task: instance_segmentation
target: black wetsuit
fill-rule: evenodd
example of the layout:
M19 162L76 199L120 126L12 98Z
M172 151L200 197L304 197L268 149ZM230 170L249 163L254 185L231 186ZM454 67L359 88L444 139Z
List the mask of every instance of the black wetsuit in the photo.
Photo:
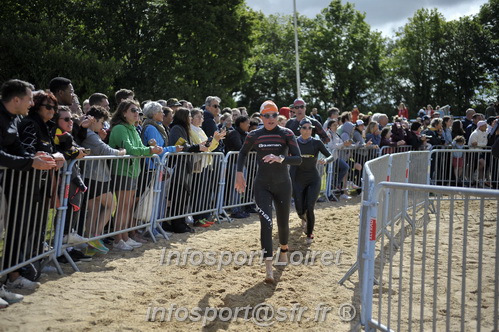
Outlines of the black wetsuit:
M270 131L264 128L256 129L248 134L239 155L237 163L237 171L242 173L247 155L253 147L257 153L258 169L255 180L254 187L255 199L261 223L261 244L264 251L264 257L272 257L272 201L274 202L278 227L279 239L281 245L287 245L289 233L289 218L292 187L287 165L299 165L301 161L300 151L298 147L295 135L288 129L278 126ZM263 157L270 154L273 154L278 156L283 155L285 157L282 163L275 162L271 164L263 162Z
M307 228L306 232L308 237L312 236L315 222L314 207L320 191L321 183L321 179L316 166L318 158L319 152L328 157L325 162L332 162L333 160L330 153L321 141L312 137L305 141L299 136L298 143L302 157L302 163L298 166L291 166L290 171L291 178L293 182L293 194L296 210L301 219L307 220Z

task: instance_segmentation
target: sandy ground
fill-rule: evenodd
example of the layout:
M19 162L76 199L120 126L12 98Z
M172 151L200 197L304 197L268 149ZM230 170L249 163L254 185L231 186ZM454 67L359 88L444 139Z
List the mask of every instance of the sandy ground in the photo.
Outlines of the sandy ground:
M342 287L337 283L356 259L360 203L360 196L349 202L317 204L316 240L310 247L306 246L299 219L293 210L290 221L290 251L296 264L275 268L276 285L263 283L265 268L257 255L251 263L243 257L259 250L260 225L254 213L250 218L215 225L207 229L198 229L196 234L175 234L170 241L161 240L130 252L110 252L106 255L94 257L93 262L79 263L80 272L76 273L64 265L66 275L49 274L42 277L42 285L36 292L26 293L25 301L0 311L0 331L144 331L155 330L178 331L358 331L360 303L358 275L354 274ZM497 202L485 202L483 220L476 212L478 202L469 203L469 218L465 218L462 201L453 206L454 216L451 224L448 202L435 206L441 215L431 214L429 224L416 228L414 240L407 232L403 247L396 248L394 259L387 261L381 278L382 286L374 286L373 316L385 321L389 313L395 323L401 301L401 332L408 329L408 321L418 330L421 316L420 298L424 298L424 330L432 330L432 309L436 310L436 330L446 330L446 318L449 313L450 330L460 330L462 318L465 330L476 330L478 320L485 331L491 331L493 322L494 293ZM482 278L482 318L476 315L478 278ZM452 240L452 268L447 268L449 241L449 231L452 227L455 231ZM239 258L225 266L217 267L220 258L227 262L229 253ZM265 312L271 317L271 307L275 315L269 321L256 319ZM484 233L483 252L479 247L478 237L481 228ZM414 279L409 279L409 263L414 259ZM465 293L465 316L461 316L462 289ZM463 255L466 259L467 276L463 283ZM476 272L480 260L485 268L481 277ZM387 244L380 239L376 251L378 263L381 246ZM388 283L389 266L393 267L393 284ZM399 267L402 263L405 277L399 277ZM278 245L277 230L274 230L274 247ZM379 316L378 309L380 304L387 310ZM447 287L453 289L447 302ZM434 290L437 298L434 306L433 300ZM312 263L312 253L318 254ZM424 240L427 251L422 250ZM414 242L414 255L410 252ZM439 255L436 260L437 242ZM210 251L214 256L208 260ZM413 305L409 307L410 295Z
M187 256L185 266L179 256L180 266L175 265L175 256L168 265L169 252L176 250L182 254L185 250L216 253L219 261L222 250L234 254L239 251L250 252L259 250L260 227L256 213L245 219L215 225L207 229L197 229L196 234L175 234L170 241L161 240L155 244L151 242L132 252L110 252L106 255L95 256L92 262L77 263L82 272L74 273L68 266L64 266L66 275L51 274L42 276L42 286L35 292L27 293L24 301L0 311L0 331L116 331L120 330L139 331L156 330L179 331L257 331L282 330L348 331L357 325L359 318L359 303L357 274L342 286L337 283L355 260L359 217L360 196L349 202L317 203L315 241L310 247L306 246L299 219L293 210L290 221L290 250L297 265L275 268L276 285L263 284L265 269L258 256L250 265L249 258L245 263L243 253L239 254L237 263L232 263L219 269L217 265L199 264L200 254ZM263 303L270 305L275 311L275 318L268 322L252 319L253 314L268 312L270 307L263 308ZM204 312L211 307L220 310L221 319L210 321L214 311ZM313 262L304 258L308 251L318 254ZM357 313L350 322L341 320L352 316L352 304ZM277 230L274 229L274 246L278 245ZM195 316L197 306L201 315ZM191 311L187 318L185 309ZM258 304L261 309L253 310Z

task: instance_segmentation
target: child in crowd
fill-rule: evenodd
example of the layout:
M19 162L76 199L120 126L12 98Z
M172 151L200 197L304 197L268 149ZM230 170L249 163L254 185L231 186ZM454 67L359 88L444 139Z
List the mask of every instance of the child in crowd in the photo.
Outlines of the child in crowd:
M452 153L452 162L454 175L456 179L456 182L459 186L462 179L463 170L464 164L464 153L461 151L456 151ZM462 149L464 148L465 140L464 136L459 135L455 137L452 143L452 145L453 149Z

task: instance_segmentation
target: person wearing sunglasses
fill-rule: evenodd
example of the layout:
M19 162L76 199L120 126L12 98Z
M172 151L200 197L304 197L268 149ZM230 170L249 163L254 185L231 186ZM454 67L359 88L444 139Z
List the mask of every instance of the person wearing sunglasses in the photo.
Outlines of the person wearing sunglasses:
M290 174L293 185L293 196L297 213L302 221L302 227L307 237L306 243L311 244L314 238L313 232L315 223L314 207L319 195L321 184L321 178L317 169L317 163L323 164L330 163L335 160L321 140L312 137L313 126L310 119L304 118L300 123L299 129L301 134L297 139L298 145L301 151L302 161L301 165L292 165L290 168ZM318 160L319 153L321 153L328 158Z
M136 129L135 124L139 119L140 108L138 102L128 99L121 102L118 106L111 120L111 126L109 138L109 147L116 149L124 148L129 155L138 156L151 156L154 154L161 154L164 149L160 146L145 146L142 142L139 134ZM135 205L136 197L136 192L138 188L138 179L141 172L141 164L144 160L134 158L126 161L122 160L112 160L112 172L115 177L114 188L116 192L118 204L115 217L116 222L115 231L121 231L131 226L133 210ZM114 241L113 248L117 250L129 251L142 246L142 243L136 241L131 238L127 232L123 232L114 236Z
M313 126L312 136L318 134L323 143L329 143L329 138L327 134L324 130L320 122L314 118L306 116L306 104L303 99L299 98L294 101L293 106L293 110L295 114L295 117L288 120L285 127L291 129L296 136L300 136L299 124L303 119L308 118L312 122Z
M266 275L265 282L270 283L274 282L272 267L273 250L272 245L272 230L273 226L272 215L272 203L275 207L280 246L279 261L285 264L287 260L289 229L289 218L292 187L287 165L299 165L302 160L294 133L288 129L278 126L278 109L275 103L271 101L265 101L260 108L260 112L263 123L263 127L248 133L243 146L238 157L235 188L240 193L245 193L246 183L243 171L248 153L254 148L257 154L258 169L254 182L255 201L261 224L261 243L266 266Z

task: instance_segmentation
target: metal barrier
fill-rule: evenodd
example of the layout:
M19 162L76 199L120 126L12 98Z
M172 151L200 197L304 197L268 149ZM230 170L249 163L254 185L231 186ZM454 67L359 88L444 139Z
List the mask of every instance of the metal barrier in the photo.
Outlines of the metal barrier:
M0 276L16 271L29 264L37 262L42 263L37 267L38 273L47 260L52 260L59 273L63 273L55 257L57 245L56 216L60 215L64 208L59 204L64 192L62 191L60 171L56 170L46 171L35 170L25 171L4 168L0 168L0 194L3 206L0 211L3 215L3 232L0 232ZM64 166L63 171L67 168Z
M394 146L392 147L388 146L384 146L380 148L379 152L379 156L382 156L387 154L391 154L404 152L408 152L412 150L412 146L410 145L402 145L398 146Z
M475 149L435 149L431 151L429 162L430 171L428 174L428 183L432 184L464 187L477 188L499 188L499 159L492 157L490 149Z
M498 330L499 308L499 191L478 189L381 182L370 200L365 202L369 210L362 225L365 245L360 257L365 268L361 280L361 321L367 331L378 329L384 331L404 331L413 329L438 331L467 330ZM411 215L409 219L391 213L399 204L393 197L409 196L409 202L417 192L429 197L432 193L436 210L422 225L417 226L409 220L419 220L424 213L428 214L428 204L422 211L411 207L406 211Z
M160 206L167 206L157 218L156 223L170 221L175 219L204 214L212 214L218 219L218 202L220 186L221 173L224 157L223 153L169 153L165 154L161 163L164 168L164 181L161 181L160 188L161 193L159 203Z
M218 214L226 217L229 222L231 221L228 211L226 210L249 205L254 204L254 182L258 168L258 165L256 157L256 152L250 152L247 156L244 171L246 182L246 190L244 194L237 193L234 188L235 183L237 160L239 155L239 151L231 151L224 157L220 180L220 187L218 201Z
M82 243L87 243L96 248L103 248L96 243L101 239L112 236L144 229L151 232L151 237L155 241L151 231L157 215L159 192L158 186L160 167L159 156L155 155L151 157L139 156L94 156L72 161L69 165L65 174L64 190L65 194L62 204L65 208L58 221L59 235L57 248L57 256L64 255L75 271L80 271L66 249ZM87 189L83 194L75 183L79 173ZM126 173L130 176L120 176Z

